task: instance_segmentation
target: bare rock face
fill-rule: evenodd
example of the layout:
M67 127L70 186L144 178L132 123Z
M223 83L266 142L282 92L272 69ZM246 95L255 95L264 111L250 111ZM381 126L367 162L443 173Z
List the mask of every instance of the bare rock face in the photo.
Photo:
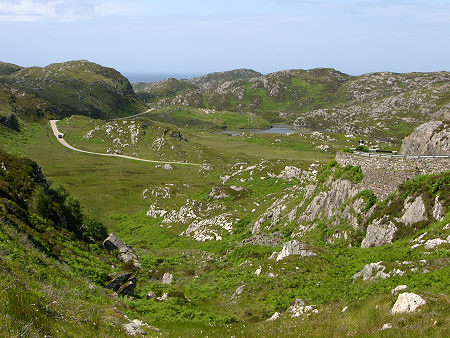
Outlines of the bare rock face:
M396 302L391 310L391 314L393 315L398 313L413 312L420 306L421 306L427 303L426 302L422 297L418 295L413 293L409 293L405 292L405 293L400 294Z
M450 125L440 121L432 121L421 125L415 129L413 133L404 139L401 148L401 153L405 155L450 155Z
M423 201L422 196L418 196L412 203L407 200L404 205L403 214L399 221L408 225L416 223L425 220L427 220L426 209Z
M368 226L366 236L362 242L361 245L362 248L376 247L392 243L393 238L396 231L397 231L397 227L391 222L388 216L384 216L382 219L376 220Z

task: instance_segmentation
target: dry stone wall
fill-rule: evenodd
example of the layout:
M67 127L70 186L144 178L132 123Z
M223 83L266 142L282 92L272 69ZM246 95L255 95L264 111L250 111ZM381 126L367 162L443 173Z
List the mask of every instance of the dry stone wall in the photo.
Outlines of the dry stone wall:
M396 190L397 186L408 179L421 174L431 174L440 172L450 170L450 159L446 158L423 159L389 158L371 157L366 157L348 153L338 153L335 160L342 166L350 165L355 166L360 166L364 174L364 178L362 182L362 186L367 189L372 190L376 195L378 199L383 200L391 193Z

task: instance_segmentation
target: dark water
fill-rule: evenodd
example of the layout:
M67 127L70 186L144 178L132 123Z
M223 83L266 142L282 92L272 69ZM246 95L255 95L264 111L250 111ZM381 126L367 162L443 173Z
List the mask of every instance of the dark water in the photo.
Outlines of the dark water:
M237 136L243 133L262 134L269 134L267 133L276 134L301 133L308 134L313 132L308 129L291 125L274 124L271 128L267 129L248 129L230 130L226 130L221 133L226 134L230 134L233 136Z
M132 83L137 82L154 82L163 80L168 78L185 79L189 79L194 77L199 76L199 74L191 73L126 73L122 74Z

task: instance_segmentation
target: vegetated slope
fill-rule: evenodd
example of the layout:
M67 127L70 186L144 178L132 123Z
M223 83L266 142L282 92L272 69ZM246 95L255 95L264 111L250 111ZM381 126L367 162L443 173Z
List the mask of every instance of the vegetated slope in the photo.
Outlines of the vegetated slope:
M21 69L24 68L17 65L9 63L1 62L0 60L0 76L9 75Z
M102 224L84 214L77 200L68 194L62 187L52 186L48 183L36 163L24 158L18 158L0 150L0 279L1 283L0 298L3 305L0 310L0 328L3 335L10 336L122 336L121 325L125 320L113 302L101 286L109 279L108 273L113 271L110 264L117 264L116 258L102 251L99 241L106 237L106 230Z
M402 138L412 131L415 126L431 119L448 119L450 87L449 86L450 76L449 72L423 73L407 73L403 74L386 72L365 74L361 76L350 76L329 68L319 68L310 70L292 70L278 72L246 80L240 79L224 82L217 86L205 86L194 89L184 89L175 95L173 92L158 101L158 106L187 106L244 112L253 112L273 121L285 121L316 130L362 134L398 142ZM142 88L135 88L138 95L142 95ZM147 96L153 89L144 90ZM151 84L157 88L165 84Z
M52 64L42 68L36 67L24 68L7 75L0 77L0 84L11 89L14 94L28 93L34 95L49 102L58 109L54 112L60 117L74 114L85 115L97 118L108 118L132 115L146 110L146 106L137 98L128 80L115 70L111 68L101 66L87 61L83 60Z

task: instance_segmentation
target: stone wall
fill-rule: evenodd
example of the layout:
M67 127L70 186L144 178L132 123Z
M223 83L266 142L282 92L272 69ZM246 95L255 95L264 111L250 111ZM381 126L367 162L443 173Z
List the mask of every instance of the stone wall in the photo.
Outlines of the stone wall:
M376 194L378 199L383 200L391 193L396 190L397 186L401 183L412 177L422 174L430 174L450 170L450 159L443 158L427 159L385 158L375 157L366 157L348 153L337 153L336 157L336 161L342 166L350 165L355 166L360 166L364 174L364 178L362 182L363 187L372 191Z

